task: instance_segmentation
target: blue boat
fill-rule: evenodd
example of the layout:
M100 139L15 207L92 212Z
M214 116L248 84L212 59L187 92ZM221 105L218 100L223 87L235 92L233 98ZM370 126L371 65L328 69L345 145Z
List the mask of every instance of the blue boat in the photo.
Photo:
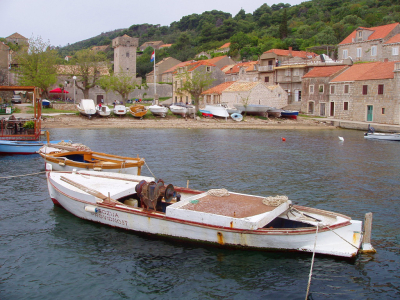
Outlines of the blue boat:
M299 111L298 111L285 110L281 111L281 117L288 118L297 119L297 117L299 113Z
M37 153L42 146L47 144L47 142L45 141L16 141L4 140L0 140L0 154L4 155L5 154L33 154ZM57 141L50 141L50 144L55 144L61 142L61 140Z
M236 121L241 121L243 120L243 116L239 113L233 113L232 115L231 113L231 118Z

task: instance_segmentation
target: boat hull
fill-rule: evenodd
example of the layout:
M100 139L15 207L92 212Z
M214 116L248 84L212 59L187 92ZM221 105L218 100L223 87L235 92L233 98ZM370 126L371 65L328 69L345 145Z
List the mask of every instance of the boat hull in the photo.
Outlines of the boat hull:
M250 104L246 106L240 104L236 104L234 105L243 115L246 111L246 114L258 115L262 115L263 116L267 114L267 111L271 109L271 107L263 105L260 105Z
M313 252L316 233L316 227L288 228L281 229L275 228L262 228L255 230L241 229L209 225L170 217L163 213L136 207L128 207L123 205L107 204L96 197L76 189L72 190L60 181L57 176L63 176L59 173L57 174L47 173L49 194L54 203L61 206L77 217L115 227L145 233L230 247L241 247L249 249L309 252ZM315 253L345 257L354 257L358 252L361 241L362 222L352 220L348 218L343 218L343 222L330 228L319 228L317 244L315 249ZM126 196L135 192L135 183L123 191L104 188L101 192L105 194L110 191L110 197L115 199ZM309 213L330 213L320 210L295 206L297 208ZM82 184L85 184L85 177L82 177ZM343 239L349 241L344 243Z
M397 134L383 133L365 133L364 138L367 139L385 140L396 141L400 141L400 134L396 133Z
M158 116L165 117L168 111L168 108L166 107L161 106L157 105L151 105L153 106L149 106L149 109L153 115Z
M37 153L39 150L43 145L47 144L46 142L36 141L11 141L1 140L0 143L0 154L22 154L26 155L33 154ZM50 141L50 143L58 143L62 141L60 141Z
M111 110L106 106L101 106L103 107L96 106L96 112L99 116L103 117L107 117L111 115Z
M284 110L282 111L281 112L281 116L282 118L286 118L297 119L299 112L297 111L288 111Z
M213 116L225 118L229 117L229 115L225 107L220 105L206 105L204 109L205 111L209 111Z
M134 105L129 107L129 111L133 117L142 119L145 114L146 116L147 111L146 107L142 105Z

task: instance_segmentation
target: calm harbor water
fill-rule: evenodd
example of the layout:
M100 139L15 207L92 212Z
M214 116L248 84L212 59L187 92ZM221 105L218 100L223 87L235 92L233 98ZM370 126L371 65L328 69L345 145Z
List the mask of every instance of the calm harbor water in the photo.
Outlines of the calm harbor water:
M203 190L223 187L233 191L261 195L286 195L295 203L343 213L355 219L362 219L367 212L374 212L372 242L377 251L374 255L361 255L353 261L316 256L310 290L313 299L400 299L400 234L399 227L400 195L400 142L364 141L362 132L346 130L291 131L287 130L107 129L50 129L51 140L63 139L83 143L96 151L120 155L144 157L151 171L158 178L178 186L185 186L188 179L192 188ZM53 205L49 197L44 174L1 180L0 191L0 299L253 299L304 299L307 287L311 258L309 254L277 253L222 249L158 239L82 220ZM0 157L0 176L21 175L44 171L44 164L39 155ZM144 166L143 175L152 175ZM344 142L339 141L338 136L344 136Z

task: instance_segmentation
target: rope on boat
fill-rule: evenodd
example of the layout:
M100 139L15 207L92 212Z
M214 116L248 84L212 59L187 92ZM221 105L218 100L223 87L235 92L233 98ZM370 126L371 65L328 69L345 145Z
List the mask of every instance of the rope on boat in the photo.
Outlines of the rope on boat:
M312 273L314 262L316 249L317 237L319 225L318 223L317 225L315 237L314 246L313 252L311 265L310 270L309 279L307 289L305 300L307 300L309 295L309 291L311 283Z
M327 225L322 224L322 226L323 226L329 229L330 230L340 238L351 245L352 246L358 250L362 249L358 247L353 244L342 237L333 230Z
M144 160L144 162L149 171L155 179L156 178L157 178L152 172L146 162L146 160Z
M28 176L35 175L43 173L46 173L46 171L42 171L42 172L28 174L20 175L10 176L4 177L0 177L0 179L7 179L19 177L23 177Z
M270 196L263 199L262 202L263 204L268 206L277 207L286 202L289 200L287 196L283 195L278 195L274 197Z
M219 189L212 189L208 190L207 194L211 196L219 197L223 197L228 196L230 195L227 189L223 188Z

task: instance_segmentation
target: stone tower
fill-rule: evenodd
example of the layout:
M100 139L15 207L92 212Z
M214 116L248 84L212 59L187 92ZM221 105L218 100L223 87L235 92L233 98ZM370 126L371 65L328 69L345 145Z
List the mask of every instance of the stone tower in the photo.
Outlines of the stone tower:
M112 46L114 49L114 73L117 74L122 72L129 73L132 77L136 78L136 52L138 45L139 38L132 38L125 34L121 37L118 37L112 40Z

